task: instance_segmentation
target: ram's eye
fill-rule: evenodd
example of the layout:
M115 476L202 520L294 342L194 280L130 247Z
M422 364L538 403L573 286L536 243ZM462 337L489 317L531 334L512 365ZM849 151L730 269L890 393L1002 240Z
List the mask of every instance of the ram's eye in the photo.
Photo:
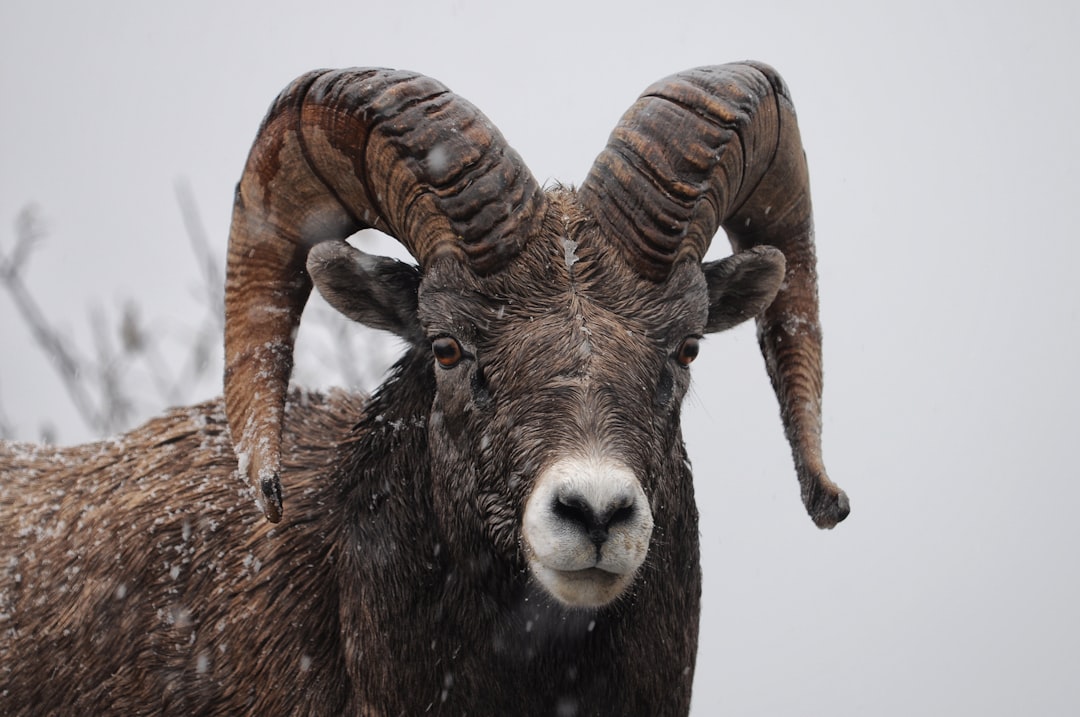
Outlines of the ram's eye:
M448 336L435 338L432 342L432 352L437 362L444 368L451 368L460 362L464 355L461 345L456 339Z
M678 363L684 366L689 366L699 354L700 344L698 337L691 336L684 339L680 345L676 355L676 359Z

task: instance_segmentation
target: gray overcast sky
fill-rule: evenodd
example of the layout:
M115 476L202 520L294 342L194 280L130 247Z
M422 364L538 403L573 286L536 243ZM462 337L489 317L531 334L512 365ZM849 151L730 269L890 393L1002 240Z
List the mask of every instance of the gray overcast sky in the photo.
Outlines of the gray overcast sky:
M486 112L541 179L580 183L620 114L650 81L687 67L750 58L776 65L793 91L810 163L817 223L826 368L825 456L831 474L852 496L853 515L833 532L819 533L802 511L788 449L750 327L707 341L683 419L702 509L705 594L694 715L1063 715L1080 713L1080 520L1080 476L1073 447L1078 426L1078 194L1077 4L1064 2L732 3L290 2L80 3L4 0L0 12L0 244L9 249L19 208L36 202L48 230L26 277L47 314L85 343L88 306L138 298L143 317L168 332L197 316L196 273L173 189L178 177L188 181L217 251L224 251L232 193L258 122L277 91L302 71L323 66L378 65L416 69L440 79ZM0 299L0 406L27 439L48 419L66 441L87 439L56 379L4 294Z

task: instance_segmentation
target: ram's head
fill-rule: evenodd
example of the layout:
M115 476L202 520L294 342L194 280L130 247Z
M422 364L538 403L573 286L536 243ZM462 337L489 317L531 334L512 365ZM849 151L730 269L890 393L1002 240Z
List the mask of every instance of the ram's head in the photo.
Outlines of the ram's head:
M281 427L295 332L313 281L332 305L356 321L395 332L425 356L435 389L426 420L434 501L445 531L485 541L506 555L520 550L537 581L561 602L578 606L603 606L623 591L645 559L660 507L689 480L679 427L680 407L701 337L758 316L762 348L780 403L808 511L820 527L830 527L847 516L847 498L826 476L820 457L820 346L808 178L794 113L782 82L769 67L749 64L696 69L654 84L626 113L581 188L544 191L480 111L425 76L386 70L315 72L296 80L275 102L261 128L238 189L228 256L225 401L238 455L270 521L281 517ZM368 226L400 239L420 266L363 254L343 239ZM719 262L701 262L711 240L722 226L737 251Z

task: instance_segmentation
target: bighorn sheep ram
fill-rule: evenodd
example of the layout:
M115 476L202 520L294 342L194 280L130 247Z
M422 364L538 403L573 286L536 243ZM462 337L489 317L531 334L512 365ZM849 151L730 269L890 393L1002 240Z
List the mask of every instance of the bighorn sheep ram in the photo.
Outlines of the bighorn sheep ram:
M687 70L651 86L623 117L581 187L543 190L490 122L474 107L424 75L379 69L309 72L278 96L260 128L237 190L227 260L224 400L172 411L117 439L68 449L9 444L1 448L0 712L7 714L545 714L662 715L688 712L697 641L700 583L697 513L679 410L701 338L757 315L761 347L780 405L806 508L819 527L831 527L848 515L847 497L827 478L820 455L820 339L808 175L793 108L781 78L768 66L750 63ZM288 393L294 337L312 284L343 314L404 338L408 350L373 397ZM400 239L419 266L360 253L342 240L368 226ZM736 252L718 262L701 261L720 226ZM268 522L249 510L252 485Z

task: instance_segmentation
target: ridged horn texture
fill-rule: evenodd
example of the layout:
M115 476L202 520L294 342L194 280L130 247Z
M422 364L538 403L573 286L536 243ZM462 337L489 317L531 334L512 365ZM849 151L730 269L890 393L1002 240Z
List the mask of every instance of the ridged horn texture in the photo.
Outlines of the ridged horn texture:
M629 262L644 276L659 282L667 276L674 262L686 256L701 261L719 227L725 228L735 252L764 244L780 248L788 262L784 284L770 308L758 319L759 341L779 403L787 437L791 444L805 506L817 525L830 528L849 514L848 497L827 477L821 455L821 416L822 370L815 253L808 172L793 105L781 77L770 67L756 62L696 68L654 83L623 116L581 188L578 195Z
M522 161L480 111L432 79L413 73L378 68L312 72L297 79L278 96L261 125L237 189L227 256L224 394L227 414L242 473L247 476L269 521L281 518L280 453L282 423L296 331L312 285L304 265L314 243L342 239L363 228L376 228L400 240L422 267L442 253L456 254L480 275L498 271L540 227L545 202L543 192Z

